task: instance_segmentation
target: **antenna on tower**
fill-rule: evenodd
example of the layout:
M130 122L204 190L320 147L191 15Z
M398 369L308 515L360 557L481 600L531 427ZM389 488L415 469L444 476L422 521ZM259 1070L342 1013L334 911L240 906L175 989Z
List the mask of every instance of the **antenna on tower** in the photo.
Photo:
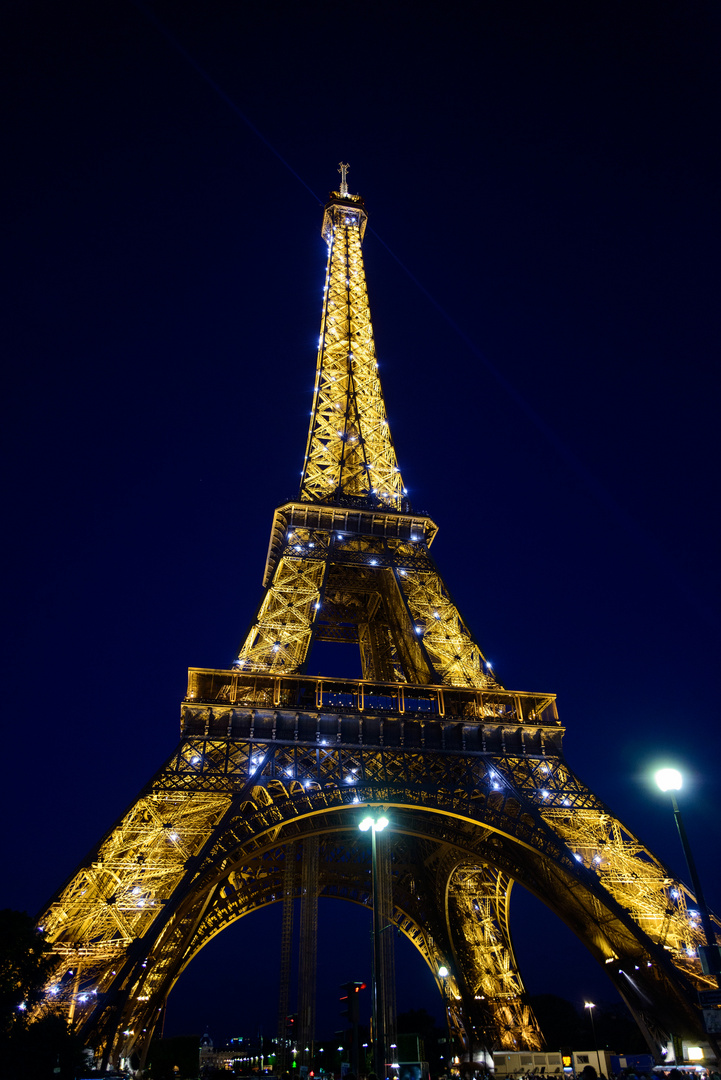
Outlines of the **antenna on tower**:
M340 194L343 196L348 195L347 173L350 167L349 164L340 162L339 165L338 170L341 174Z

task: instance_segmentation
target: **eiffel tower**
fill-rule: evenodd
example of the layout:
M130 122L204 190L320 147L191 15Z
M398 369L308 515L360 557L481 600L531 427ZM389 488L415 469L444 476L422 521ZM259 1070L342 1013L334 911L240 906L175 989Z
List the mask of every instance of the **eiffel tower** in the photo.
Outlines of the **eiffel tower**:
M367 216L363 199L349 192L344 164L341 183L325 206L322 227L328 254L314 397L299 496L274 511L260 604L230 669L190 669L178 746L127 811L61 888L38 920L57 958L45 1005L61 1009L106 1062L144 1056L174 982L208 941L242 916L272 902L283 903L283 978L288 981L292 898L303 895L301 918L308 991L303 1022L311 1038L317 896L338 896L370 907L368 842L357 829L367 806L382 808L390 820L385 850L387 918L418 948L442 989L439 967L449 969L443 989L455 1041L468 1061L481 1049L541 1049L543 1042L515 961L510 932L510 894L516 880L545 902L582 940L624 997L657 1057L671 1034L705 1038L697 991L717 986L698 958L704 939L692 894L571 771L562 751L563 733L553 694L511 691L500 685L430 555L437 527L430 517L412 511L397 463L378 373L362 255ZM311 677L307 665L315 642L357 643L363 678Z

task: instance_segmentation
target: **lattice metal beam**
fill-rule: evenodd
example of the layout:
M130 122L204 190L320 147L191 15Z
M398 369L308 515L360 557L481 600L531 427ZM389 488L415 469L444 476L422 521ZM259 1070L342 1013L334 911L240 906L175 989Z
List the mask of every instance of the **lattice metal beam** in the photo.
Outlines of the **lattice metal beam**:
M328 245L328 260L319 345L315 391L301 485L301 499L312 502L337 502L345 498L361 498L377 505L403 510L405 493L390 434L378 372L362 257L361 242L367 219L363 201L357 196L333 192L325 210L322 231Z
M394 845L383 897L386 918L412 940L436 974L441 960L450 967L451 1024L468 1052L476 1031L485 1045L538 1047L541 1035L527 1006L509 935L509 897L514 879L544 900L585 942L629 1003L651 1042L670 1031L704 1037L696 991L714 987L697 958L703 935L691 893L573 773L565 761L554 695L506 691L499 685L429 553L437 525L410 508L390 435L378 372L361 249L367 214L361 199L348 193L344 170L341 191L332 193L322 221L329 252L313 404L299 499L279 506L274 515L260 603L231 670L190 669L179 744L165 765L49 904L40 920L57 960L44 1007L61 1007L87 1039L114 1061L147 1046L169 991L197 952L232 921L267 903L285 903L283 963L287 968L293 845L303 844L303 1045L313 1036L314 960L318 890L368 905L368 874L353 837L359 803L383 805L391 816ZM358 644L364 679L311 679L304 674L316 640Z

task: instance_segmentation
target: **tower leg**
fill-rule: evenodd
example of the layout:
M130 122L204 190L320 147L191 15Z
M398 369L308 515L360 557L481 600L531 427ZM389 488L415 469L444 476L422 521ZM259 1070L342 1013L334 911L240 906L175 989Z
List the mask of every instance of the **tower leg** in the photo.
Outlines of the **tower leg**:
M503 1049L540 1050L543 1044L541 1032L527 1003L525 990L515 963L509 928L509 903L512 881L508 875L488 865L462 864L456 867L447 884L447 900L453 942L460 978L457 985L458 1004L453 993L450 1005L451 1018L458 1029L465 1025L466 1049L470 1052L474 1026L484 1028L491 1017L492 1028ZM466 1025L459 1024L458 1012L465 1015Z

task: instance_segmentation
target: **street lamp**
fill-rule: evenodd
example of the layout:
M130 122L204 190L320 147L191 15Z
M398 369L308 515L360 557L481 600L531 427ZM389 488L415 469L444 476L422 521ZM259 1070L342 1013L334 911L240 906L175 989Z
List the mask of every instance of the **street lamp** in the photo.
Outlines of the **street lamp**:
M452 1058L452 1053L449 1016L447 1002L447 988L446 981L449 975L449 970L445 965L441 965L438 969L438 975L442 981L444 1015L446 1023L447 1035L447 1047L449 1058L449 1062Z
M715 976L718 985L721 989L721 949L716 943L705 899L675 793L682 788L682 774L674 768L664 768L657 771L655 775L656 782L661 791L670 793L674 815L699 910L707 945L699 946L699 953L703 973Z
M584 1003L584 1008L589 1010L591 1022L593 1042L596 1055L596 1067L599 1073L603 1071L600 1066L599 1051L595 1028L593 1011L596 1006L594 1002L586 1001Z
M377 868L377 848L376 833L382 831L390 823L384 815L366 815L358 825L361 832L371 831L372 881L373 941L373 954L374 964L373 968L372 993L373 1032L374 1036L373 1045L374 1070L378 1078L385 1077L385 1024L383 994L383 984L379 886Z

